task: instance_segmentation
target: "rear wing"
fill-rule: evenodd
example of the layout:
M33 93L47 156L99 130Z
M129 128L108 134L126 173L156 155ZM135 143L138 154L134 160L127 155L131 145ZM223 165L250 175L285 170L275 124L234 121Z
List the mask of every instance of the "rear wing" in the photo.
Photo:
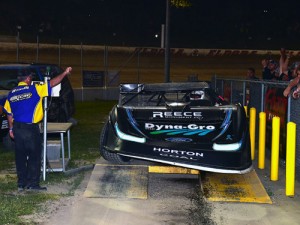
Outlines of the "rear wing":
M186 82L182 83L163 83L143 84L121 84L120 87L120 92L121 94L132 93L138 93L143 91L148 92L168 92L189 91L193 91L201 89L210 88L209 84L206 82Z
M122 106L126 105L135 106L154 106L165 105L165 103L176 102L176 104L186 102L190 100L189 97L192 92L201 90L206 93L207 99L205 99L210 101L215 98L214 95L216 95L212 89L211 91L210 85L206 82L186 82L182 83L164 83L142 84L121 84L120 87L119 105Z

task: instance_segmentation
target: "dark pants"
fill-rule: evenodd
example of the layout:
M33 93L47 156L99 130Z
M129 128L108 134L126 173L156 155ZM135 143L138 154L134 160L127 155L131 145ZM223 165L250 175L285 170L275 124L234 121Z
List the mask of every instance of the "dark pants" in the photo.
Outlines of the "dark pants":
M38 124L28 124L24 123L14 122L14 128L13 133L14 131L15 147L15 153L16 167L18 179L18 186L27 186L31 187L39 185L41 169L41 151L42 153L41 144L41 136Z

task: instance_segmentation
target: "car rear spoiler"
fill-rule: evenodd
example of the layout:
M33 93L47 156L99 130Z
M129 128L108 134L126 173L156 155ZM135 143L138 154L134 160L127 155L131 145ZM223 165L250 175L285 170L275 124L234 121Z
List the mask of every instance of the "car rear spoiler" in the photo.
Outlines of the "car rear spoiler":
M142 91L149 92L173 92L184 91L189 90L190 91L202 89L210 87L208 83L206 82L185 82L183 83L162 83L142 84L121 84L120 87L120 92L121 94L130 93L138 93Z

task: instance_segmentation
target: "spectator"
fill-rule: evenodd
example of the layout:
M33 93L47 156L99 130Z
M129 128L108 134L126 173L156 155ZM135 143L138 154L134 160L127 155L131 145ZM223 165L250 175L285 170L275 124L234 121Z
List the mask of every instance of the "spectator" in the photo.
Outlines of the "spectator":
M280 65L280 75L278 80L288 81L292 79L293 79L293 71L289 69L288 64L289 66L289 60L291 56L286 54L286 50L283 48L282 47L280 51L281 55L279 63Z
M259 80L258 76L257 78L255 74L255 69L251 67L249 69L248 67L247 74L247 79L254 80Z
M292 96L292 97L296 99L300 97L300 87L299 83L300 79L300 65L299 61L297 65L297 63L294 63L295 68L293 70L293 74L294 74L298 75L292 80L291 81L285 90L284 89L283 95L287 98L293 88L296 86L297 86L297 89L293 91Z
M292 72L292 79L298 77L299 76L300 62L298 61L299 62L294 62L290 68L290 69Z
M278 80L279 74L278 67L278 63L273 60L269 60L266 59L262 60L262 64L263 68L262 77L264 80Z
M246 104L244 105L249 106L251 105L251 99L250 90L254 90L256 85L255 82L246 82L249 83L246 87L246 98L245 96ZM252 80L259 80L258 76L257 78L255 74L255 69L251 67L249 69L248 67L247 74L247 79ZM249 113L248 111L247 114Z

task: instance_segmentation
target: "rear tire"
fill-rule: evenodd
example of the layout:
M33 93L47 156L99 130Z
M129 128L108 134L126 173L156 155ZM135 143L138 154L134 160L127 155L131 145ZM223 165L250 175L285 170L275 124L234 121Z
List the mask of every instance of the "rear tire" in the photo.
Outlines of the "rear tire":
M117 153L109 152L109 151L105 149L106 141L107 141L109 125L108 121L106 121L102 129L102 131L100 135L100 155L106 160L113 163L120 164L128 164L126 163L130 161L130 158L118 155Z

